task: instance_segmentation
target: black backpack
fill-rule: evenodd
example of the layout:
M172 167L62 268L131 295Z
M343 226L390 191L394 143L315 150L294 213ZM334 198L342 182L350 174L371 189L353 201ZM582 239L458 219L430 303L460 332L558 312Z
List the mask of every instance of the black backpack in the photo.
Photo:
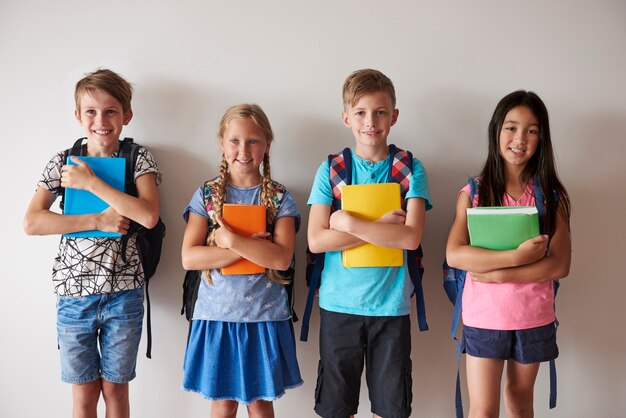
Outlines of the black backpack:
M195 305L198 295L198 290L202 279L202 271L196 270L187 270L183 282L183 297L181 311L181 315L185 315L191 326ZM294 255L287 270L275 272L283 279L289 282L284 285L287 292L288 302L291 312L292 322L297 322L298 318L295 312L293 295L294 289L295 263L295 257ZM215 184L216 179L205 182L203 187L204 207L208 206L209 202L212 198L212 188ZM282 202L282 197L286 191L280 185L278 188L280 195L278 199L273 200L277 208ZM209 219L209 223L207 233L207 237L210 232L218 226L218 225ZM273 233L274 222L267 226L267 231Z
M147 305L147 348L146 357L151 358L152 337L151 326L151 308L148 287L151 279L154 275L160 260L163 239L166 233L166 228L160 216L157 223L151 230L131 220L129 229L121 239L121 250L122 262L127 263L126 252L128 240L135 233L136 239L138 254L144 272L145 290ZM138 198L138 193L134 178L134 172L140 146L134 143L132 138L124 138L120 143L117 157L126 159L125 185L125 193ZM79 138L70 149L64 151L64 164L68 156L86 156L86 145L82 142L87 138ZM64 206L64 194L62 191L60 204L62 211Z

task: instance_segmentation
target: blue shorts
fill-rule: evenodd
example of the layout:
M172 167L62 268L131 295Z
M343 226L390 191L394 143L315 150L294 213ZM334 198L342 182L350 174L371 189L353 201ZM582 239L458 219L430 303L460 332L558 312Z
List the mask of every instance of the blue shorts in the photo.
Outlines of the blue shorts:
M134 378L137 354L142 330L144 309L143 304L144 292L143 287L139 289L80 297L57 297L57 331L61 362L61 377L63 382L74 384L87 383L101 378L114 383L126 383Z
M556 326L553 322L549 324L534 328L519 330L493 330L463 326L462 351L474 357L508 360L512 359L521 364L528 364L549 361L557 358L559 353L556 341Z

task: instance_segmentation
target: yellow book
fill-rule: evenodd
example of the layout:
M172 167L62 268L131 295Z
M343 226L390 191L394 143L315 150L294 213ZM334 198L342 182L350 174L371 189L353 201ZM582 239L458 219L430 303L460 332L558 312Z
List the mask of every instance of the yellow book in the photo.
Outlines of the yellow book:
M377 183L373 184L347 185L342 187L341 192L342 209L347 211L352 215L358 218L374 222L387 212L401 208L401 192L399 183ZM368 243L342 252L343 267L390 267L403 265L403 250L396 248L385 248Z
M266 207L262 205L228 204L223 204L223 220L236 234L247 237L251 236L255 233L266 231ZM254 263L246 259L241 259L232 264L221 269L222 275L249 274L265 273L265 268Z

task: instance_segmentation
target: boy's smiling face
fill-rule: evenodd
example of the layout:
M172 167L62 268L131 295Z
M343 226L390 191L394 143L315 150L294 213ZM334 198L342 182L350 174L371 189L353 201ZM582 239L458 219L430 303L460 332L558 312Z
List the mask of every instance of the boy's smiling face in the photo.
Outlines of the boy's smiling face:
M119 139L123 126L128 124L132 117L132 110L124 111L120 102L104 90L96 89L92 91L84 93L80 99L80 106L75 112L75 116L87 135L89 154L109 156L117 149Z
M387 146L387 138L391 127L396 123L398 115L398 109L393 109L392 100L386 92L373 92L363 94L354 105L346 105L342 117L345 126L351 129L356 140L356 149L372 148L376 149Z

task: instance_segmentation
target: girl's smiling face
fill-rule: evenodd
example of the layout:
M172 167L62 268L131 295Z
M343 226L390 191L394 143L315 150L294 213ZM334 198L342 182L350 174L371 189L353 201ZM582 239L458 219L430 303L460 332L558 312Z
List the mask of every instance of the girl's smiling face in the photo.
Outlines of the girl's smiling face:
M259 168L264 158L270 147L268 142L259 126L252 119L239 117L230 121L223 134L220 140L221 149L228 164L230 169L231 182L238 183L244 183L241 187L251 186L260 182L260 175Z
M536 116L527 106L517 106L510 110L506 115L500 132L499 145L499 151L506 164L525 166L536 151L540 140L540 127Z

